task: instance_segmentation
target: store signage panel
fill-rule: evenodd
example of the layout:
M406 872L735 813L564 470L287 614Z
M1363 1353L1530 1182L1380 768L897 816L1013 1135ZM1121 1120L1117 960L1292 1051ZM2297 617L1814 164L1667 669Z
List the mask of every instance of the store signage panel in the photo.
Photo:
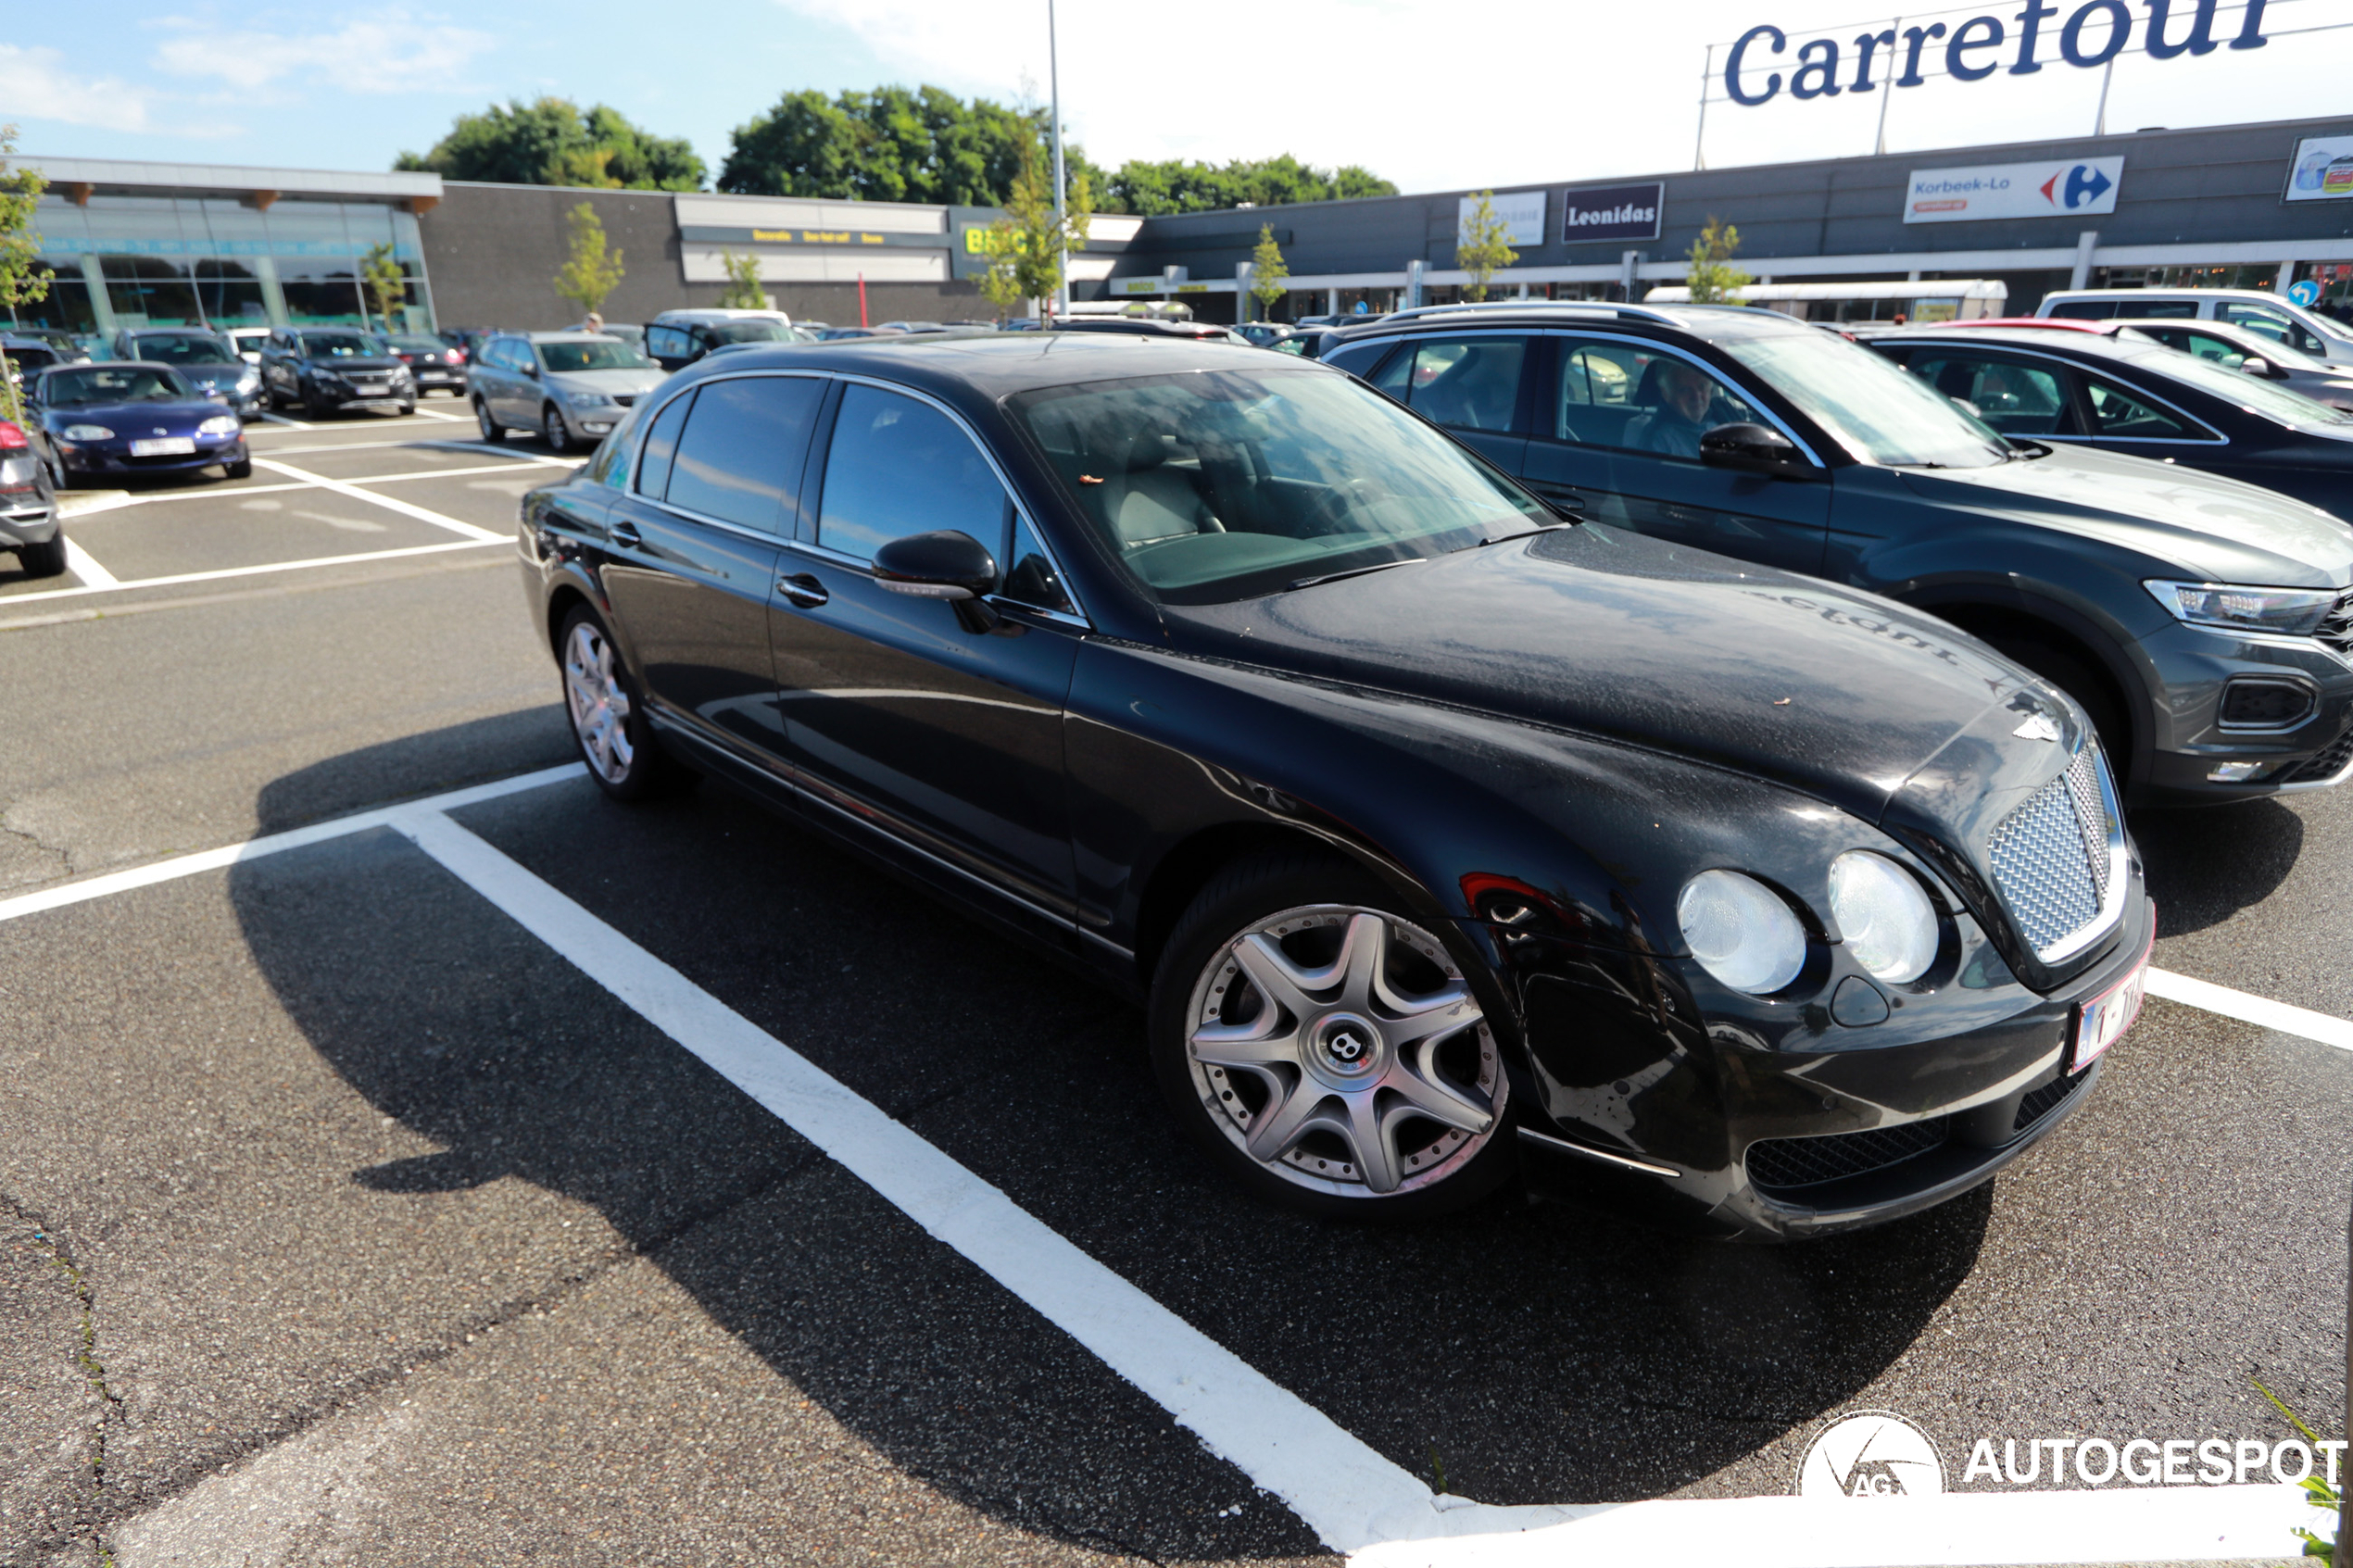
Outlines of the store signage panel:
M2293 202L2353 198L2353 135L2305 139L2299 143L2293 159L2284 200Z
M2114 212L2125 158L2117 157L1910 171L1902 219L1906 223L1958 221L2046 217L2085 217Z
M1546 192L1537 191L1489 194L1488 199L1493 215L1505 225L1507 244L1517 246L1537 246L1545 243ZM1458 236L1466 232L1478 202L1477 196L1460 198L1458 215Z
M1570 190L1563 194L1563 242L1570 244L1629 240L1654 240L1659 237L1663 202L1663 182L1650 182Z

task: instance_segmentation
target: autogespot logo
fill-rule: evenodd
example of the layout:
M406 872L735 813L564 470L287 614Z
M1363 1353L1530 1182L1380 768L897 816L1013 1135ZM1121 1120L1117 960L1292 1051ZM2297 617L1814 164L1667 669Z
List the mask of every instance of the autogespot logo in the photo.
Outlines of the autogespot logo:
M1927 1435L1903 1416L1882 1411L1859 1411L1839 1418L1816 1436L1801 1463L1794 1490L1804 1498L1872 1498L1936 1495L1946 1489L1942 1458Z

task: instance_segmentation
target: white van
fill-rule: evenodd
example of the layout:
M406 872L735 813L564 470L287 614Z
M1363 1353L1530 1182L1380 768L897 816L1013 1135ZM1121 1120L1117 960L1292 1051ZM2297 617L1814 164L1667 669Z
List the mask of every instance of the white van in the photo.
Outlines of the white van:
M2136 288L2054 292L2045 296L2036 312L2037 316L2084 320L2130 319L2208 320L2230 323L2279 341L2308 355L2338 363L2353 364L2353 328L2319 316L2275 294L2248 290Z

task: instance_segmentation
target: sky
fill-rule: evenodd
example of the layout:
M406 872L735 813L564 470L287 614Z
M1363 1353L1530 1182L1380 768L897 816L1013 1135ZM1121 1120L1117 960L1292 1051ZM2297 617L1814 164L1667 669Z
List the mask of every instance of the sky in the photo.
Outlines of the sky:
M1094 160L1261 157L1287 152L1315 165L1362 164L1409 192L1569 182L1688 169L1868 154L1882 131L1891 152L2088 133L2097 116L2104 72L2061 63L2054 41L2082 0L2051 0L2039 71L1960 82L1942 74L1943 44L1930 45L1922 86L1743 106L1726 99L1721 76L1728 41L1768 22L1789 37L1783 59L1751 64L1742 80L1751 96L1810 36L1846 40L1864 31L1867 0L1485 0L1476 7L1422 0L1193 0L1174 8L1118 0L1057 0L1063 122ZM17 122L22 153L346 169L384 169L402 150L424 152L462 111L547 94L610 105L652 132L689 138L716 174L735 129L789 92L933 82L965 96L1044 102L1049 82L1047 0L698 0L656 11L610 0L512 0L345 9L114 0L106 6L19 6L0 46L0 122ZM2140 50L2151 0L2133 0L2134 31L2108 84L2107 128L2182 127L2345 113L2353 55L2353 0L2268 0L2265 48L2154 59ZM1993 15L2012 37L1982 57L2012 63L2019 0L1915 14L1907 25ZM2233 36L2247 0L2220 0L2215 36ZM2095 52L2107 23L2094 19L2078 36L2079 52ZM2171 0L2178 39L2200 0ZM1703 142L1699 88L1713 60Z

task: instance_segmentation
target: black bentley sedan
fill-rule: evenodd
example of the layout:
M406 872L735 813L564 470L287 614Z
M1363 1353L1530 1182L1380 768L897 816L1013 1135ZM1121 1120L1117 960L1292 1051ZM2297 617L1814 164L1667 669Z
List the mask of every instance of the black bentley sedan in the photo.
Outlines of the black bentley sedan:
M554 656L582 756L608 795L633 801L711 771L1145 1001L1151 1061L1175 1114L1211 1160L1264 1198L1327 1215L1433 1214L1512 1179L1607 1189L1731 1236L1787 1237L1863 1225L1939 1202L1988 1178L2078 1106L2138 1005L2153 921L2105 759L2075 704L1950 626L1883 600L1595 523L1568 523L1427 421L1330 369L1238 347L1047 332L747 348L711 357L634 408L586 468L523 496L519 538L530 617Z

